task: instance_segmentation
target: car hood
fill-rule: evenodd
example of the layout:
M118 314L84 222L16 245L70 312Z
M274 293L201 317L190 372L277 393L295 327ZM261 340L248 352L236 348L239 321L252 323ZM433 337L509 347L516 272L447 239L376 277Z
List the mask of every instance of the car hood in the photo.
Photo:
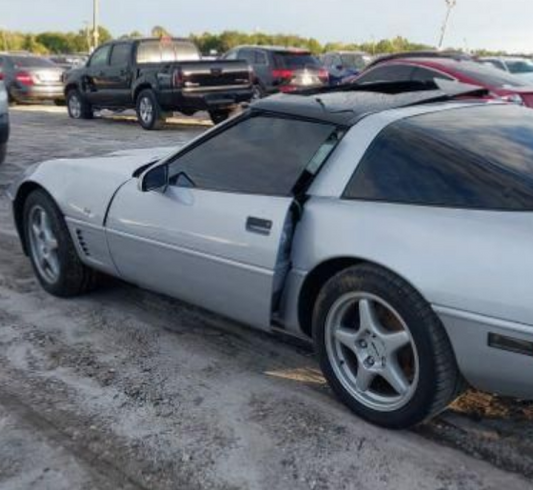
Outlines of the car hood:
M24 174L12 185L8 192L11 199L15 199L21 186L28 181L37 184L43 188L51 195L66 217L89 222L99 226L103 224L109 204L118 189L126 182L132 178L134 173L142 167L146 167L175 152L178 148L169 148L164 147L140 150L124 150L98 157L79 159L59 159L46 161L28 168Z

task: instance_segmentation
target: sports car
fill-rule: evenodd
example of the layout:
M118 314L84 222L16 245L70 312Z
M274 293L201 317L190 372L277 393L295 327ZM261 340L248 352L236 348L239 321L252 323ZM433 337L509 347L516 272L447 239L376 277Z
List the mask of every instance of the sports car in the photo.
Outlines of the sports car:
M479 389L527 399L533 398L533 253L533 112L515 105L482 100L471 87L445 81L433 90L412 91L354 87L309 95L281 95L258 101L238 116L209 131L180 149L124 151L98 158L50 160L29 168L9 190L18 234L42 287L54 296L71 297L93 290L104 275L116 276L141 287L190 302L253 327L312 340L325 377L338 397L360 417L387 428L411 427L441 412L461 393L467 383Z

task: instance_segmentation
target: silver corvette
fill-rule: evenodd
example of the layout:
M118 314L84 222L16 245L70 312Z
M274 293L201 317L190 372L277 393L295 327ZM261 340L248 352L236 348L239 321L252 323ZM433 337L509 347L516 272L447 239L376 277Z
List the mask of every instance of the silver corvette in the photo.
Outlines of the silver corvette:
M31 167L9 190L21 243L44 290L64 298L88 292L107 274L201 306L259 329L282 332L313 340L325 376L335 393L358 415L380 426L406 428L434 416L459 395L467 382L480 390L533 399L533 110L472 98L455 89L389 94L365 89L308 96L294 95L275 96L256 103L243 114L210 131L179 150L126 151L92 159L48 161Z

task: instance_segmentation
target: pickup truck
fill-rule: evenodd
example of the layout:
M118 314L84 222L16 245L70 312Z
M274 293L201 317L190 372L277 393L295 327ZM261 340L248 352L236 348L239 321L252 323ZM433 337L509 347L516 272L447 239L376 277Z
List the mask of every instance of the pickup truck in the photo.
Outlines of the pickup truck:
M95 109L107 109L116 110L135 109L139 123L146 130L156 129L161 125L168 113L175 112L192 115L198 111L208 111L212 120L216 124L228 118L241 103L250 101L253 94L253 75L245 61L202 61L198 48L190 40L164 38L155 39L116 40L105 44L96 49L85 66L69 71L64 78L64 87L69 116L75 119L91 119Z

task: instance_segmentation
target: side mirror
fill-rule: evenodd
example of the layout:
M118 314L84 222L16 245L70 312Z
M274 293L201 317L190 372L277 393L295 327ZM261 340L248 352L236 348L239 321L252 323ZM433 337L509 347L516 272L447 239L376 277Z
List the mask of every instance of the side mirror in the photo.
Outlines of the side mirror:
M167 164L163 164L149 170L141 176L140 186L140 190L143 192L159 191L164 192L168 186L169 182L169 168Z

